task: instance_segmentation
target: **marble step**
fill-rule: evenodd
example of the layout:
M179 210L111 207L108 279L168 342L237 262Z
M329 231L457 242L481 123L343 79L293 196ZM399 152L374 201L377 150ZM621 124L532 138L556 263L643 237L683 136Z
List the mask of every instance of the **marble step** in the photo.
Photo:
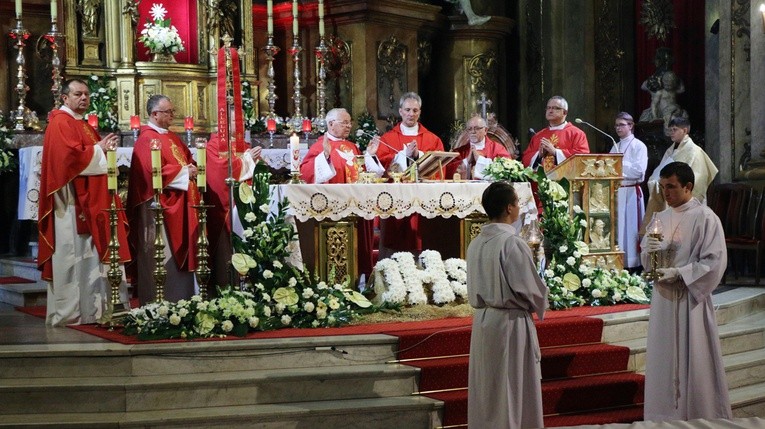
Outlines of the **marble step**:
M35 260L27 257L11 257L7 258L0 258L0 276L16 276L32 280L40 281L41 277L41 273L37 268L37 264Z
M404 396L416 391L417 368L399 364L377 364L342 367L271 370L153 376L112 377L50 378L0 380L0 415L17 414L157 411L196 408L272 404L313 401L327 401Z
M749 417L765 416L765 382L758 383L729 389L729 396L734 417L740 418Z
M47 297L47 286L41 281L36 283L0 284L0 303L5 303L13 306L20 307L42 306L46 305Z
M231 406L221 406L178 410L174 412L153 411L118 413L91 412L87 413L66 413L23 415L6 415L0 418L0 428L75 428L80 429L99 428L172 428L195 429L211 428L252 429L323 428L343 429L354 428L377 429L404 428L433 428L442 426L439 414L444 405L438 401L419 396L400 396L395 397L330 401L314 401L286 404Z
M726 371L726 375L729 389L737 388L755 384L765 383L765 349L758 349L724 356L723 360Z
M133 345L109 343L88 344L87 349L77 344L24 345L9 345L0 348L0 380L14 378L77 377L104 377L183 374L297 368L325 368L384 363L394 359L398 338L386 335L361 335L244 340L189 342Z

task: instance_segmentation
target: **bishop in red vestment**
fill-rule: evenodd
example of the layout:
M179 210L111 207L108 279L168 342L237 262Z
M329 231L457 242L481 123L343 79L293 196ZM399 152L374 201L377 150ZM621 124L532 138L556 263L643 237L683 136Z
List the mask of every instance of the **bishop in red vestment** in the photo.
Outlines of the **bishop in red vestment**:
M546 116L549 126L534 135L522 156L522 161L525 166L530 166L534 168L539 165L543 166L546 172L550 170L573 154L590 153L588 142L584 132L566 121L568 110L568 103L563 97L555 96L548 100L546 111Z

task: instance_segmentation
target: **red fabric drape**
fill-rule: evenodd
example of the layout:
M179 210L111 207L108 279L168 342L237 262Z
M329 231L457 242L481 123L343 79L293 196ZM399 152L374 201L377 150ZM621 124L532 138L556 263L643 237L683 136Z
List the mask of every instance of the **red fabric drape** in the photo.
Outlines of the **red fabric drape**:
M199 42L199 34L197 27L197 0L150 0L148 1L142 1L139 5L139 23L137 27L136 44L137 57L138 61L151 61L151 55L148 51L138 39L145 23L151 19L150 10L154 4L161 4L168 12L166 19L170 17L171 23L177 28L186 50L177 54L176 53L175 58L178 63L191 64L198 64L199 60L198 50Z
M645 28L640 22L643 1L635 2L636 24L636 67L637 115L650 106L650 93L639 89L643 82L655 72L654 58L657 47L669 47L672 51L674 60L673 71L684 81L685 93L678 95L678 102L689 114L692 126L704 128L705 78L704 74L705 58L705 31L708 31L705 22L705 0L673 0L673 26L666 40L649 39Z

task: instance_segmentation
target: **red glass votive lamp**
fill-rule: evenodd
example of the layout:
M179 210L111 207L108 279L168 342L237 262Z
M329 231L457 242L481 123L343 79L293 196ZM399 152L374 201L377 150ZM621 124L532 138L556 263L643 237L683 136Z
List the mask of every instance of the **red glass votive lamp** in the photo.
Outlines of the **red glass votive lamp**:
M193 130L194 126L194 120L192 116L186 116L184 122L185 130Z
M131 130L136 130L140 129L140 119L138 115L132 115L130 118L130 126Z
M98 129L99 121L97 114L93 113L92 113L88 115L87 120L89 125L95 129Z
M267 131L270 133L275 133L276 131L276 123L274 119L268 119L267 122Z
M310 119L306 118L307 119L303 119L302 124L302 131L305 133L310 133L312 130L312 125Z

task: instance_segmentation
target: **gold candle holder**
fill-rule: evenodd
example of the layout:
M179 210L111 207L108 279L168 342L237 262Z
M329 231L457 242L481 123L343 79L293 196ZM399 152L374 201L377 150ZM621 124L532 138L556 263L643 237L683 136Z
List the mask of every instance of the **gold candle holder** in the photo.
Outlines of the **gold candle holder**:
M207 221L207 209L213 207L212 205L206 205L204 201L204 189L200 189L200 201L198 205L191 206L197 210L197 214L199 226L199 231L197 239L197 251L196 255L197 261L197 267L195 270L195 274L199 288L199 293L203 300L208 300L208 285L211 275L211 271L208 264L209 256L208 250L209 244L206 227Z
M645 279L649 281L656 281L662 277L658 270L660 264L659 257L659 251L654 251L650 253L650 270L642 274ZM663 240L663 226L661 221L656 216L655 212L650 222L646 227L646 232L649 238L653 238L659 240Z
M23 131L28 109L25 105L26 96L29 88L26 82L26 74L24 50L26 40L31 35L23 26L20 14L16 19L16 27L12 29L9 34L11 38L15 40L14 46L18 52L16 57L17 69L17 82L15 89L18 95L19 104L16 110L15 123L14 129L18 131Z
M159 303L164 302L164 287L167 275L167 271L164 265L165 253L164 251L165 245L163 238L164 217L163 213L164 209L161 205L160 200L160 190L155 190L154 201L151 208L154 212L155 218L155 231L154 250L155 268L153 271L153 276L155 284L155 301Z
M110 241L108 245L109 253L109 269L107 272L107 278L110 285L111 295L108 305L107 313L103 316L108 324L110 331L120 324L121 319L128 314L129 306L121 300L119 289L123 278L122 271L120 268L120 260L119 251L120 245L118 237L118 210L116 206L117 190L110 190L111 203L109 211L110 227Z

